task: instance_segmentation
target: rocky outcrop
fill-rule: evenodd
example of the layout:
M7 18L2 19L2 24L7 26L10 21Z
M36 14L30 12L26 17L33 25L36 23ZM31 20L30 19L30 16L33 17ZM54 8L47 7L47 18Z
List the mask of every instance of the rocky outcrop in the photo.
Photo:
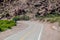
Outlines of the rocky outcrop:
M31 2L30 1L28 2L31 6L34 6L34 8L35 8L38 10L37 12L42 15L42 16L45 15L46 13L54 12L57 11L57 12L60 12L60 2L58 2L59 0L55 0L53 1L53 0L36 0L36 1L35 0L34 1L32 0ZM30 2L30 3L29 2Z
M14 1L11 3L12 2L4 4L3 6L3 10L6 11L7 10L11 16L18 15L20 15L28 13L35 14L39 14L41 16L48 14L46 13L56 12L54 11L59 12L60 15L60 1L58 0L22 0L24 1L20 0L16 0ZM2 12L0 12L0 13L4 13Z

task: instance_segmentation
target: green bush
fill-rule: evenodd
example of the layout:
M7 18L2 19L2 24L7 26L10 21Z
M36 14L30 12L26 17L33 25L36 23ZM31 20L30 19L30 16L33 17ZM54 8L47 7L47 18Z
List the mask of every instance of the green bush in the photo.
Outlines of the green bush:
M21 16L15 16L13 19L15 22L19 20L29 20L30 19L29 16L23 15Z
M15 16L12 20L16 21L20 20L20 16Z
M29 20L30 19L29 16L24 15L20 17L22 20Z
M0 31L4 31L11 28L16 25L15 21L11 20L10 21L6 20L0 20Z

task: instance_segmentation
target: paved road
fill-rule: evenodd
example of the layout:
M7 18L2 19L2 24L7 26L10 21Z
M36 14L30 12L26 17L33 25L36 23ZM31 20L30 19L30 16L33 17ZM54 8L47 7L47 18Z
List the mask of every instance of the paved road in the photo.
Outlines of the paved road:
M43 28L44 28L42 23L37 22L33 21L21 21L24 23L28 25L29 27L24 30L20 32L17 32L17 33L6 38L5 40L40 40L42 35Z

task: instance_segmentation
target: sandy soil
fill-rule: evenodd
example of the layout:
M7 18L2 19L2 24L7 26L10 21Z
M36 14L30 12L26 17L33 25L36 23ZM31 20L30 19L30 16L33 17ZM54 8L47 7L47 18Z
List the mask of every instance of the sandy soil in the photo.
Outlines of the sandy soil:
M60 28L57 23L52 24L50 23L45 23L45 27L43 32L42 35L41 40L60 40L60 29L58 28Z

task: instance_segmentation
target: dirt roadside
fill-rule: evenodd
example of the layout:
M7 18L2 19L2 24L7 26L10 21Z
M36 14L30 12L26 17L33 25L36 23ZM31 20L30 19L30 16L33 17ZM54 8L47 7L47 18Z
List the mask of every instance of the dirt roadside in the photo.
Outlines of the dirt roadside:
M60 28L57 23L51 24L53 23L45 23L45 27L43 32L42 35L41 40L60 40Z
M28 26L29 25L22 23L24 22L17 22L17 26L13 27L13 28L3 32L0 32L0 40L3 40L7 37L14 34L23 30L27 28Z

